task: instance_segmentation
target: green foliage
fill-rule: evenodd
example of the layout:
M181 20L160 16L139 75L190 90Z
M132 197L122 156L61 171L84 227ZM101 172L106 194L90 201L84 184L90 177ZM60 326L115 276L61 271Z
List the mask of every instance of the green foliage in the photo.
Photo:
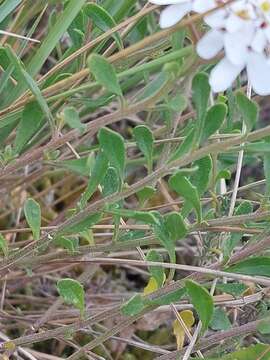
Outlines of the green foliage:
M169 182L170 187L180 195L187 201L191 203L195 210L197 215L198 222L200 223L202 219L202 213L200 200L198 191L196 187L192 185L190 181L185 177L181 171L179 171L170 177Z
M73 253L77 250L79 243L78 239L76 238L70 238L62 236L58 237L57 236L54 240L54 243L55 245L67 250L72 253Z
M155 299L147 300L146 298L145 302L146 304L151 305L161 306L165 305L169 305L172 303L174 303L181 300L181 298L186 294L186 290L185 288L181 288L176 290L170 292L170 293L153 298Z
M263 344L257 344L237 351L227 355L220 357L220 356L216 358L205 358L205 360L267 360L269 359L270 349L269 345Z
M203 142L208 139L211 135L215 134L220 128L222 124L223 123L227 113L227 108L225 104L219 103L221 104L216 104L211 107L207 112L206 114L205 123L202 132L202 142Z
M0 234L0 248L5 257L8 256L9 248L8 250L8 245L6 239L2 236L4 235Z
M24 147L27 143L38 130L42 124L42 120L44 116L39 104L36 102L31 102L26 104L22 113L22 117L19 123L16 134L15 142L14 144L16 153L20 153Z
M190 300L199 316L200 319L202 323L202 333L204 333L207 329L213 317L214 311L214 305L212 296L210 295L206 289L194 281L188 280L185 283L187 293L190 299Z
M226 261L229 257L230 257L233 250L238 244L240 241L242 237L242 233L234 233L230 235L230 236L224 243L223 247L224 257ZM243 201L235 210L235 215L241 215L248 214L252 213L253 209L251 202L247 201Z
M99 184L101 184L105 177L108 167L108 160L104 153L105 152L99 152L97 156L92 171L91 169L90 178L87 187L83 194L82 194L80 202L80 206L83 208L94 193L96 190Z
M142 297L140 294L136 294L131 298L124 304L121 306L121 310L122 314L129 316L133 316L138 314L139 313L143 310L145 305Z
M106 9L94 3L87 3L84 8L84 12L93 22L98 28L104 32L117 25L114 19ZM123 48L123 44L120 36L117 31L116 33L112 34L112 36L116 42L119 48L119 49Z
M270 334L270 324L269 319L265 319L261 321L260 321L257 327L257 329L261 334L266 335Z
M122 96L122 91L120 86L113 66L103 57L97 54L93 54L89 56L88 60L88 64L90 71L94 76L96 80L99 84L103 86L110 92L119 96Z
M83 132L85 128L85 125L81 123L78 112L76 110L74 107L65 107L63 111L63 117L65 122L72 128L77 129Z
M270 277L270 257L266 257L260 256L262 257L253 257L242 261L231 266L226 269L226 271L249 275L258 275L263 276Z
M237 105L243 117L244 123L245 121L246 127L248 132L251 131L255 124L258 118L258 107L256 103L248 98L248 97L241 92L237 92L236 97L236 99Z
M225 293L233 295L234 297L238 297L242 295L248 288L247 286L241 283L220 283L216 285L216 289L217 289Z
M142 152L144 155L146 159L149 172L151 172L153 164L153 149L154 137L152 132L147 126L143 125L138 125L140 126L135 127L133 131L133 134L137 144L139 148Z
M225 310L221 308L217 307L214 310L213 316L211 322L209 326L214 330L228 330L231 328L231 324L229 319L227 315Z
M34 199L30 198L29 197L24 204L24 213L26 220L32 231L34 240L39 240L40 236L41 218L41 211L40 206Z
M61 231L61 233L66 234L77 234L87 229L89 229L98 222L99 222L102 216L102 214L100 213L95 213L85 217L74 224L68 225Z
M170 237L174 242L185 237L188 231L186 224L181 214L180 214L176 212L172 212L165 217L165 227Z
M270 194L270 133L267 98L259 97L247 84L246 70L222 93L210 92L216 59L201 62L198 58L192 30L195 25L199 38L209 31L204 19L193 13L188 14L188 21L161 32L156 18L167 11L135 0L48 0L2 0L0 6L1 39L0 56L0 171L1 185L0 244L3 293L0 306L9 322L7 335L15 339L1 344L3 357L15 356L15 343L23 347L38 341L38 351L45 356L78 358L92 352L103 358L115 357L151 359L154 348L123 347L116 351L111 340L116 333L125 334L126 326L148 344L155 344L164 352L171 343L173 330L180 328L181 337L174 346L181 348L190 343L176 319L168 322L160 306L191 304L193 309L187 311L191 335L200 321L203 326L195 345L207 360L207 354L226 360L263 360L269 357L268 345L260 344L250 347L253 338L238 336L237 325L251 327L258 340L267 339L269 334L267 289L221 278L214 275L218 260L220 270L238 274L269 277L270 267L268 243ZM221 295L236 302L252 292L257 310L252 317L246 315L247 307L242 306L239 318L231 324L232 316L229 307L212 303ZM214 270L200 276L173 269L176 263ZM15 317L33 325L38 334L25 334ZM75 341L76 347L59 346L55 338ZM59 308L61 300L80 310L81 319L64 304ZM61 298L54 304L55 283ZM86 321L82 320L86 306L91 313ZM206 351L202 346L205 341L211 343L211 349ZM212 341L225 335L221 346ZM93 327L94 332L90 339L86 331ZM229 339L231 325L236 336ZM209 294L215 285L215 299ZM267 279L260 279L259 283L267 285ZM86 298L82 283L88 289ZM236 170L241 182L237 184Z
M99 132L98 136L100 147L107 157L110 163L117 171L122 180L124 176L125 164L126 160L125 153L125 145L122 136L111 130L107 128L102 128Z
M164 247L167 250L170 257L170 261L174 264L176 260L175 255L175 240L171 235L169 232L168 227L166 224L165 220L159 213L153 212L155 216L156 220L155 224L153 225L153 229L156 236L159 241Z
M104 178L101 184L102 186L102 192L104 196L108 196L113 194L119 191L121 187L121 184L119 176L117 170L113 167L108 167Z
M150 186L147 186L145 187L136 193L138 197L141 206L143 203L149 199L156 193L156 189L155 188Z
M85 309L85 294L83 286L77 281L72 279L60 279L57 283L57 289L60 295L66 303L74 306L80 310L81 316L83 316Z
M161 267L155 266L149 266L149 271L151 275L156 281L159 287L163 286L165 274L164 269L161 265ZM163 258L162 257L156 250L153 249L149 251L146 257L146 260L149 261L154 262L158 262L162 263L163 262Z
M152 213L140 211L136 211L123 209L114 209L109 211L112 213L118 215L122 217L131 218L144 223L152 225L156 225L157 223L157 221L155 217Z

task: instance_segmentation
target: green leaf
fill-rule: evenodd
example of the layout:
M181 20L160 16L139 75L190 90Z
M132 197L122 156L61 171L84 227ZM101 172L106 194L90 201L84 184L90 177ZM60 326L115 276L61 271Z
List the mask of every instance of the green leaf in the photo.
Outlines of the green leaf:
M178 94L172 98L171 97L168 101L168 105L169 109L175 112L177 112L178 116L186 109L188 105L188 101L187 100L183 95L179 94Z
M169 182L169 186L186 200L190 202L196 211L197 215L198 222L200 223L202 219L202 213L200 200L198 191L196 187L192 185L190 181L184 176L182 175L181 170L180 171L170 177Z
M226 283L222 284L218 284L216 285L216 289L228 294L235 296L233 297L238 297L242 295L248 288L247 286L241 283Z
M88 4L84 7L84 13L89 17L90 17L93 22L98 28L104 32L105 32L109 30L117 25L113 17L104 8L96 4L92 3ZM118 32L115 32L112 36L114 39L119 49L123 48L123 44L120 36Z
M57 283L57 288L60 295L64 300L66 303L74 306L80 310L81 316L84 314L85 308L85 303L84 299L85 295L83 286L77 281L72 279L60 279Z
M109 167L101 184L102 188L102 192L104 197L111 195L121 190L121 182L118 173L114 167Z
M29 140L33 137L40 127L43 117L44 117L43 112L37 102L31 102L26 104L22 113L22 118L20 122L17 129L15 141L15 152L20 153Z
M32 231L34 240L38 240L40 237L41 217L41 213L40 206L34 199L30 198L28 199L27 199L24 205L24 212L26 220Z
M35 97L41 109L46 116L52 130L54 127L54 119L52 115L49 107L39 88L39 87L36 82L31 76L24 68L23 64L22 63L15 53L12 48L8 46L6 49L8 57L13 65L19 73L23 79L27 86Z
M181 288L173 291L167 294L159 296L151 300L147 299L144 300L145 304L149 305L153 305L160 306L167 305L180 301L182 297L186 294L186 290L185 288Z
M69 0L68 4L65 8L63 12L59 17L54 25L49 31L46 37L42 42L39 48L34 52L34 56L32 56L27 67L27 71L31 77L35 77L46 61L59 41L79 12L87 0ZM23 83L18 84L8 100L8 103L17 98L27 87L24 81Z
M242 238L243 234L241 233L232 233L229 238L224 241L223 249L223 253L225 261L229 259L233 250L239 243ZM243 201L235 210L234 215L242 215L249 214L253 212L253 207L251 202L247 201Z
M74 107L65 107L63 111L63 116L64 120L69 126L71 128L80 130L82 133L85 129L86 125L82 123L81 123L78 112L77 111Z
M99 184L101 184L105 177L108 166L108 160L104 153L100 152L97 156L92 171L91 169L90 179L88 183L87 187L83 194L82 194L80 202L80 206L83 208L94 193L96 190Z
M153 225L153 230L156 236L160 242L165 248L168 252L170 259L171 263L175 263L176 260L175 255L175 240L171 237L165 224L165 221L163 217L157 212L153 211L152 214L155 216L156 220L156 224ZM171 273L173 273L174 272L172 268Z
M139 148L145 157L148 165L148 169L150 173L151 172L153 164L153 149L154 137L152 132L147 126L143 125L138 125L140 126L135 127L133 131L133 134L137 144Z
M232 326L230 321L226 313L223 308L216 307L214 310L214 312L213 317L211 321L210 326L213 330L227 330L231 328Z
M168 83L168 78L169 78L166 73L162 72L158 75L158 76L148 83L147 84L144 88L142 92L138 92L140 93L136 96L136 99L138 102L146 99L154 97L155 95L159 93L162 88Z
M90 173L91 163L91 158L89 157L83 157L79 159L64 160L60 162L55 162L54 164L58 165L66 169L74 172L80 175L86 176L88 177Z
M138 197L140 205L143 205L145 201L146 201L150 198L156 193L156 189L155 188L150 186L147 186L137 192L136 194Z
M191 180L192 184L196 187L199 194L199 195L203 195L208 188L209 184L211 178L213 165L211 156L209 155L195 161L193 164L194 167L198 167L198 170L191 176Z
M269 360L270 352L270 346L265 344L256 344L243 349L237 351L227 355L220 357L220 354L218 357L214 358L205 358L205 360Z
M207 112L204 125L202 132L202 142L206 141L211 135L215 134L217 130L221 127L222 123L223 123L227 113L227 106L224 104L219 103L212 106Z
M253 128L258 119L258 106L255 102L251 100L243 93L239 91L236 94L236 102L247 128L247 132L251 131Z
M207 156L198 160L193 163L194 167L196 167L199 169L191 176L190 180L194 187L196 187L200 197L201 197L208 188L210 181L212 173L213 164L212 163L212 159L210 155ZM183 206L181 212L183 217L185 218L189 214L192 209L192 203L188 201L186 201Z
M97 54L91 54L88 58L88 65L90 70L93 74L96 80L99 84L103 86L110 92L119 96L122 96L122 91L117 78L114 67L103 57Z
M175 241L179 240L185 237L188 231L186 224L181 214L177 212L173 212L165 216L164 221L165 219L165 227L170 235L171 239Z
M270 257L253 257L249 259L247 259L238 263L227 268L226 269L225 271L231 272L248 275L256 275L270 277Z
M193 142L195 134L195 130L193 127L188 133L182 143L178 146L169 159L169 162L176 160L180 158L191 150L193 145Z
M264 172L266 181L266 185L265 194L268 198L270 195L270 153L265 153L264 155L263 162L264 168ZM264 141L266 141L266 143L270 145L270 139L268 138Z
M144 309L145 305L142 296L139 294L137 294L132 297L124 304L121 307L121 312L123 315L130 316L136 315L138 314Z
M102 214L100 213L95 213L88 216L81 220L77 223L70 225L69 225L62 230L61 233L68 234L77 234L85 230L90 228L94 225L99 222L102 216Z
M64 249L66 249L72 253L74 253L77 249L79 245L79 242L77 238L69 238L62 236L61 236L54 239L54 243L55 245L60 247Z
M1 4L0 9L0 23L2 23L5 18L12 13L12 11L23 1L21 0L10 0L7 2L5 2Z
M162 286L164 282L165 276L164 268L161 266L160 267L156 266L149 266L149 271L151 275L156 281L159 287L161 287ZM147 253L146 260L149 261L154 262L158 262L162 263L163 262L163 258L162 257L156 250L152 249Z
M98 134L98 138L101 149L103 150L109 161L112 166L116 168L121 179L123 180L124 175L125 163L126 160L125 155L125 147L124 140L121 135L107 128L101 128Z
M193 281L189 280L188 279L185 283L188 296L189 296L190 300L199 316L200 319L202 323L202 333L203 333L207 330L208 326L212 319L214 310L214 305L212 296L209 293L205 288Z
M270 323L269 319L265 319L261 321L260 321L257 327L257 329L261 334L266 335L270 334Z
M210 87L208 79L208 75L202 72L195 75L192 82L192 99L194 106L196 110L197 117L197 121L198 123L196 129L196 140L199 141L202 135L203 129L204 129L205 117L208 105L209 98L210 94Z
M8 245L6 239L2 236L4 235L0 234L0 248L2 251L5 257L9 256L8 255L9 249L8 250Z
M121 217L127 218L131 218L136 220L147 224L154 225L158 222L157 221L155 217L152 213L148 212L138 211L134 210L120 209L113 209L108 211L113 214L118 215Z
M263 153L269 154L270 150L270 146L269 142L262 141L258 141L256 142L248 143L242 146L237 147L237 150L242 150L242 149L249 153Z

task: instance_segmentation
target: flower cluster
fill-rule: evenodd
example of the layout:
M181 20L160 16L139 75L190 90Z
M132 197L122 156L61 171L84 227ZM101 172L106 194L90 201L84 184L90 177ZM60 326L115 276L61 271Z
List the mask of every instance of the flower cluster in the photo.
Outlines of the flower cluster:
M266 95L270 94L270 0L236 0L230 4L215 10L211 13L204 16L204 20L210 29L200 40L197 45L197 53L203 58L208 60L216 56L223 50L225 55L220 62L212 69L210 76L210 84L214 92L224 91L230 87L242 70L246 69L247 73L248 79L255 92L261 95ZM162 5L169 5L161 12L160 23L161 28L168 27L173 25L179 21L184 16L190 12L203 13L214 8L227 1L219 0L151 0L152 3Z

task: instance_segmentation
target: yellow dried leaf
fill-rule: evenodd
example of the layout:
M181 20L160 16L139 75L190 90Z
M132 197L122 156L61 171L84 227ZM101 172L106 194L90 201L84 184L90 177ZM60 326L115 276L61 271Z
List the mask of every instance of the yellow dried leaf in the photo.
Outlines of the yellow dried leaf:
M150 277L150 278L147 285L144 289L144 290L143 294L146 295L150 294L158 289L158 285L157 282L154 277Z
M183 327L177 319L173 322L173 332L176 338L177 344L177 349L180 350L182 349L184 345L185 335L185 331ZM188 310L184 310L179 313L179 315L183 321L186 326L187 329L190 331L195 321L192 311Z

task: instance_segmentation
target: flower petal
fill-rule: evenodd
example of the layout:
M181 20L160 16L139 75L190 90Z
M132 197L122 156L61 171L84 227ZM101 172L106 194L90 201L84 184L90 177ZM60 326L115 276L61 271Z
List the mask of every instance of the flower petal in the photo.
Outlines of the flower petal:
M215 0L195 0L193 4L193 11L200 13L203 13L208 11L216 7L216 3Z
M227 58L228 57L229 61L236 65L246 64L244 63L247 61L248 53L248 44L247 39L242 32L238 31L240 32L230 33L225 33L224 38L224 47Z
M266 33L263 29L258 29L256 32L251 44L252 49L256 52L260 52L259 53L263 52L266 46L267 46L267 42Z
M181 20L190 10L191 12L191 3L189 2L182 2L184 3L174 5L170 5L165 8L161 13L160 18L160 27L163 28L171 27Z
M190 0L149 0L150 3L158 5L167 5L176 4L188 2Z
M224 42L223 41L223 34L221 31L217 30L214 29L207 32L199 41L197 45L197 51L198 55L204 59L210 59L215 56L222 50Z
M204 17L204 22L205 20L206 24L213 28L215 28L220 29L225 27L226 16L227 14L225 10L223 9L219 9Z
M267 59L264 54L259 54L252 51L249 56L247 67L248 78L254 90L258 95L264 96L270 94L270 65Z
M214 68L211 72L209 80L209 82L213 92L220 92L224 91L229 88L240 73L244 67L242 66L232 64L227 58L223 58Z

